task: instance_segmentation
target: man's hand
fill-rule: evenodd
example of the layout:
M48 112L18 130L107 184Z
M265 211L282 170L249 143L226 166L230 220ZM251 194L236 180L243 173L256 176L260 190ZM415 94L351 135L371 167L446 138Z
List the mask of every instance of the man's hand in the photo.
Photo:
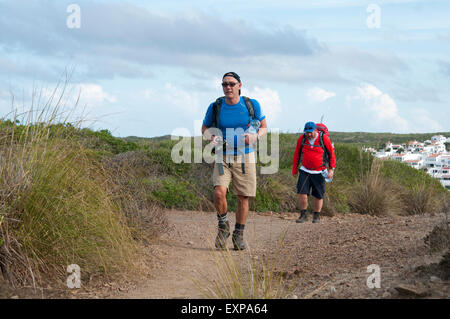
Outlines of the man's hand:
M218 143L218 138L220 137L213 135L211 135L211 139L210 137L211 142L213 145L217 145Z
M334 175L334 170L330 168L329 170L328 168L328 177L329 179L333 179Z
M256 133L245 133L241 136L244 136L244 140L245 144L249 144L247 145L254 144L258 139L258 134Z

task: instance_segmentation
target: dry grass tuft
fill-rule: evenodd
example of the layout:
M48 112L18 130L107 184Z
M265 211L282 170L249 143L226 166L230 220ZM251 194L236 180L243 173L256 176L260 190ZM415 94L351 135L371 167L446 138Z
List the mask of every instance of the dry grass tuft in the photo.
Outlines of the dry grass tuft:
M396 191L391 183L386 179L382 177L380 170L381 170L382 162L378 160L374 160L371 165L370 169L366 173L362 175L360 179L352 188L352 190L349 196L349 205L351 210L356 213L374 215L387 215L398 214L401 209L401 203Z

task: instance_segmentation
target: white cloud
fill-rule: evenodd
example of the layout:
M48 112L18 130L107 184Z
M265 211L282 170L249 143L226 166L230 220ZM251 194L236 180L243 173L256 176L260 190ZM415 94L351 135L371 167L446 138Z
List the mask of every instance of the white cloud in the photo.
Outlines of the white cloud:
M153 98L156 94L155 90L151 89L146 89L139 92L139 94L144 98L142 99L148 100Z
M29 63L16 65L0 60L0 66L5 65L8 72L14 75L21 74L28 77L48 73L47 77L54 77L59 65L64 65L68 56L81 67L79 71L86 82L119 76L129 78L147 78L159 75L153 71L155 65L186 68L211 74L216 72L219 66L228 65L254 79L266 77L273 81L292 82L343 82L347 76L341 69L347 69L364 74L392 74L406 66L396 55L372 53L353 48L340 49L331 48L317 39L309 37L303 29L288 25L269 28L262 28L246 19L232 19L198 11L187 16L163 15L137 4L83 1L79 2L82 9L82 27L75 31L64 27L66 17L64 4L50 2L43 6L37 1L29 1L25 7L18 2L9 0L0 9L7 19L0 19L0 45L6 49L17 48L27 52ZM39 66L46 60L54 61L51 68ZM217 37L225 31L227 37Z
M187 91L177 87L171 83L166 83L163 90L162 95L162 102L166 105L172 106L176 108L192 114L198 113L200 109L200 104L198 94L194 92Z
M249 90L244 88L242 90L242 95L244 95L257 100L260 104L263 112L266 116L268 121L273 122L277 118L281 111L281 103L280 98L278 92L269 88L263 89L255 86L253 90Z
M357 88L358 95L346 100L349 101L362 100L364 103L365 111L370 113L369 119L374 119L378 129L388 129L394 132L409 132L409 126L407 120L400 116L396 103L389 95L383 92L373 85L369 84L364 84Z
M85 83L79 84L80 92L80 100L88 104L89 105L93 105L105 102L115 103L117 100L115 97L105 92L101 86L97 84Z
M411 111L413 125L418 128L420 129L415 131L428 132L433 132L442 131L443 129L442 125L435 120L428 110L421 108L416 108Z
M308 98L314 102L323 102L328 99L337 95L334 92L330 92L318 87L311 88L313 89L308 90L307 94Z

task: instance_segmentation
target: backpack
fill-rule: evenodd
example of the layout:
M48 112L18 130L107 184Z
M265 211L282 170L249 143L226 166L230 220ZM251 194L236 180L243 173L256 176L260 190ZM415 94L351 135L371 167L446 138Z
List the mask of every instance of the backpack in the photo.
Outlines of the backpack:
M222 104L225 98L225 96L224 96L217 98L213 105L213 122L212 126L218 128L219 120L219 116ZM252 119L253 119L255 114L253 104L249 98L245 96L242 96L243 98L249 114L249 123L250 125ZM219 162L219 174L222 175L224 174L223 169L223 164ZM241 164L242 171L245 175L245 165L243 161ZM213 153L215 153L215 149L213 149Z
M330 137L329 132L327 127L325 124L321 123L316 123L316 128L319 134L319 146L324 150L323 155L323 164L324 166L328 166L330 162L330 158L331 156L328 149L325 147L323 139L324 135L326 135L329 139ZM306 137L304 133L301 145L299 151L299 159L298 164L300 164L302 160L302 150L304 145L311 146L310 143L306 144Z
M217 98L213 105L213 125L211 126L218 128L219 120L220 108L221 110L222 103L226 96L222 96L222 97ZM255 114L254 111L253 102L252 104L251 99L245 96L242 96L245 102L249 115L249 124L252 119L253 119Z

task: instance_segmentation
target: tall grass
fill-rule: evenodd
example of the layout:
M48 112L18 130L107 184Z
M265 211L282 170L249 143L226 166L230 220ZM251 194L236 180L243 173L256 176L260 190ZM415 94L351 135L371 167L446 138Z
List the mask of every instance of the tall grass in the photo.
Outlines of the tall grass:
M253 255L249 246L245 251L238 252L230 251L229 249L219 250L213 249L213 254L216 271L213 278L207 278L205 283L195 282L199 288L207 298L226 299L276 299L287 298L293 289L294 284L290 284L285 280L284 271L278 271L278 268L285 269L289 260L286 256L282 254L282 247L287 230L286 228L282 234L277 247L271 255L261 260Z
M351 189L349 197L349 205L352 211L360 214L379 215L389 215L398 213L400 209L400 200L394 187L390 182L381 175L382 162L379 160L373 160L370 167L367 171L362 173L360 178Z
M137 245L132 236L119 202L115 200L111 185L111 177L101 164L93 158L91 151L85 148L63 131L65 122L68 117L61 109L65 87L60 91L55 90L41 110L37 111L33 104L27 113L15 114L12 120L3 120L0 132L0 264L3 276L13 285L41 285L45 282L63 282L67 276L66 267L71 264L77 264L81 267L82 277L94 273L110 274L122 270L132 265L137 251Z
M430 213L434 213L439 210L440 203L439 203L437 195L433 188L428 185L424 182L413 186L409 190L403 194L402 198L404 205L404 210L405 214L412 215Z

